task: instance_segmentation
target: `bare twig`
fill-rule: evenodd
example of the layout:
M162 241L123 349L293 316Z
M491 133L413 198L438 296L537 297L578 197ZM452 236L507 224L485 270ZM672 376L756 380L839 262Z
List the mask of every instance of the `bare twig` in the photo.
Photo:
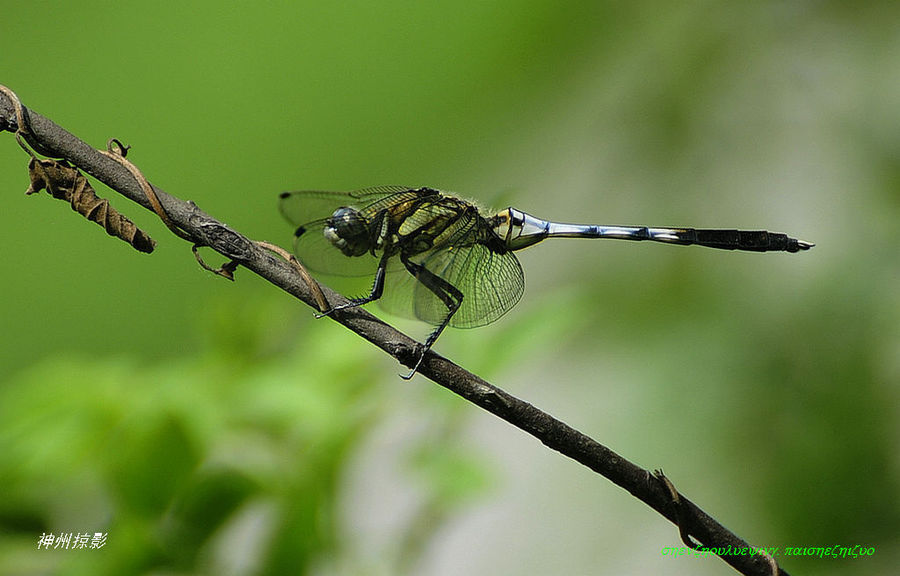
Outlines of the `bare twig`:
M687 542L688 535L708 548L737 551L754 549L749 544L728 530L675 490L671 482L626 460L605 446L527 403L494 386L437 354L429 351L418 370L420 374L530 434L549 447L583 464L623 488L677 525ZM325 299L333 307L348 300L325 287L307 283L292 263L272 256L269 246L261 246L203 212L195 204L170 196L157 187L150 185L169 220L197 245L208 246L230 260L234 267L243 266L320 311ZM66 160L141 206L152 210L151 202L131 171L120 162L96 150L44 117L23 107L17 120L14 94L0 85L0 131L18 131L36 151L44 155ZM337 310L329 316L410 367L417 361L417 343L361 308ZM771 556L743 553L721 554L723 559L741 573L768 576L774 573ZM776 566L777 574L787 574Z

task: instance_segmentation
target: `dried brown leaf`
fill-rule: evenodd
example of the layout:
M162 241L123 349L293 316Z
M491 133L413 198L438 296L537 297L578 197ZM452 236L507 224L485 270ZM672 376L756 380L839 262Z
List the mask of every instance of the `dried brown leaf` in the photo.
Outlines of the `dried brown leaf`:
M98 197L85 176L67 162L49 159L39 160L33 157L28 164L31 183L25 194L33 194L45 189L55 198L69 202L73 209L89 220L101 225L109 235L120 238L137 250L148 254L154 250L156 242L127 218L110 206L108 200Z

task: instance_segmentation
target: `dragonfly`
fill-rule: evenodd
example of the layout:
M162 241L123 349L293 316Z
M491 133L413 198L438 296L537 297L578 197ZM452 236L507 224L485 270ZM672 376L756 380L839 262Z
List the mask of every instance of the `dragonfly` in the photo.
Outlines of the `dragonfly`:
M780 233L764 231L569 224L539 219L513 207L489 215L468 200L428 187L385 186L346 192L308 191L285 192L280 195L280 212L294 227L294 253L309 270L331 276L371 276L372 286L369 294L329 308L323 315L377 301L389 313L426 322L435 327L421 346L417 361L404 379L412 378L445 327L473 328L493 323L516 305L524 293L524 274L515 252L552 237L575 238L603 238L704 246L718 249L760 252L781 251L792 253L808 250L815 245Z

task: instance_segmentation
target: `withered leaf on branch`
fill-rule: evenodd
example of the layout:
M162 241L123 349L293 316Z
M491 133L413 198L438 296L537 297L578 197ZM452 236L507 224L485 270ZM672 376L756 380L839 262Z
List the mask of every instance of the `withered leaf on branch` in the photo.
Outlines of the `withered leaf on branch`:
M28 165L31 182L26 194L33 194L45 189L55 198L69 202L73 209L89 220L101 225L109 235L117 237L125 241L137 250L146 253L151 253L157 243L127 218L110 206L108 200L99 198L84 175L64 160L60 161L49 159L39 160L33 157Z

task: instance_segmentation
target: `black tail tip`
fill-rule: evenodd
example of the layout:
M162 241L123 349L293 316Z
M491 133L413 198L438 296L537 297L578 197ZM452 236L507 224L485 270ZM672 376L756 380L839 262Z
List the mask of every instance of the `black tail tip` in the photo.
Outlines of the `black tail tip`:
M801 240L791 239L788 249L789 252L794 252L805 251L815 246L815 244L813 243Z

